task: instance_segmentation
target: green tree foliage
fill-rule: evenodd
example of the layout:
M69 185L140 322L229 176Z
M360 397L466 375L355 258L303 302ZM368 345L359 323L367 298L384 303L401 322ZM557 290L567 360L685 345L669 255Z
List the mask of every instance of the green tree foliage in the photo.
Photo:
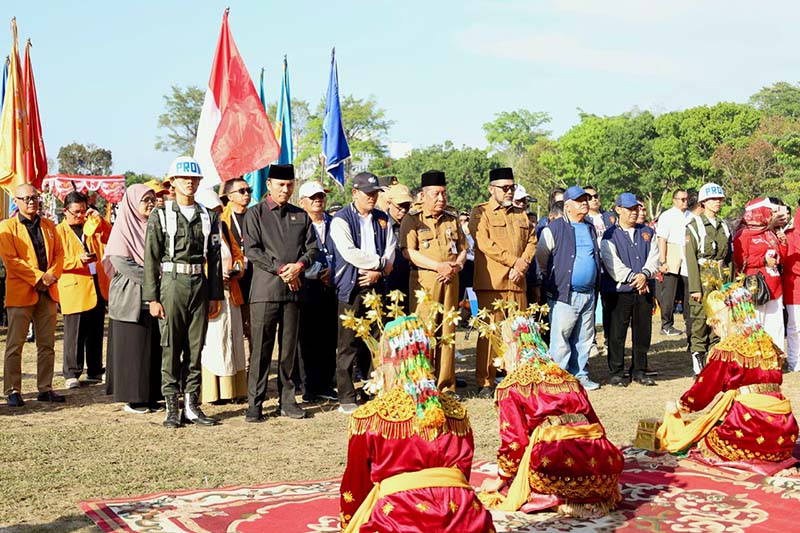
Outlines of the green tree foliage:
M448 203L457 210L470 209L479 203L486 201L488 197L488 170L502 165L501 160L495 156L491 156L484 150L468 147L456 148L450 140L442 144L414 150L403 159L393 160L386 158L374 161L369 170L379 175L397 175L400 182L412 188L419 187L421 173L434 169L444 171L447 177Z
M536 112L524 109L519 109L514 111L497 113L494 120L482 125L488 142L494 149L500 152L509 151L516 155L521 155L531 146L541 139L547 138L551 132L542 129L542 126L550 122L551 118L547 112Z
M146 173L136 173L132 171L127 171L124 173L125 179L125 186L129 187L134 184L145 183L153 179L158 179L154 176Z
M346 163L345 178L350 179L353 165L374 158L380 158L384 156L386 149L384 141L393 122L386 118L386 112L379 107L374 97L359 99L349 94L341 98L342 123L352 156ZM305 134L302 138L295 157L295 167L310 168L312 176L322 176L322 168L320 158L325 102L323 98L313 114L308 115Z
M165 103L165 112L158 116L158 127L167 130L166 136L158 136L154 147L159 151L174 152L183 155L189 155L193 153L201 111L205 95L205 91L196 86L188 86L184 88L174 84L171 88L172 93L163 96Z
M764 87L750 98L750 103L756 108L768 116L779 116L796 118L800 118L800 84L792 84L782 81L774 84L768 87Z
M84 145L79 143L71 143L71 144L61 147L57 156L58 161L59 173L63 174L84 175L107 175L111 174L112 164L112 154L110 150L100 148L93 144Z
M307 149L307 143L311 142L309 135L309 120L311 116L310 107L309 103L304 100L292 100L291 104L292 118L292 137L295 160L299 154L305 152L309 153L312 151ZM273 102L268 104L267 114L274 128L277 121L277 103ZM321 148L317 145L317 152ZM294 165L297 166L297 161Z

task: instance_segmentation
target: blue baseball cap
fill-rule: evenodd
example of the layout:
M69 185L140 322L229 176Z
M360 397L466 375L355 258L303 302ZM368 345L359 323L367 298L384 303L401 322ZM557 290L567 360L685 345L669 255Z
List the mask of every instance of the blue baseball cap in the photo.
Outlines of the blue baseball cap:
M582 188L578 186L571 186L564 192L563 199L565 202L569 200L576 200L583 196L589 196L589 194Z
M630 208L638 206L638 201L635 195L629 192L624 192L619 195L616 200L616 206L626 208Z

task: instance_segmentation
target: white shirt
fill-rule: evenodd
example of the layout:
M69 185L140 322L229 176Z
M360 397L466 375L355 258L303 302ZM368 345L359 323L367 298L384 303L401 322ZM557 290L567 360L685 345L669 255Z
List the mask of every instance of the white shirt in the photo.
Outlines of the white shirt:
M179 210L188 221L191 221L195 213L196 209L195 204L190 205L186 206L178 204Z
M689 220L687 214L676 207L672 207L661 214L658 220L656 230L656 236L663 238L670 244L681 245L685 244L685 232L686 224Z
M325 221L323 220L319 222L312 222L313 227L314 227L320 242L323 243L325 242Z
M379 269L382 258L384 265L394 262L397 240L393 230L387 227L385 251L382 257L378 256L376 250L374 232L372 228L372 215L370 214L365 217L359 216L359 229L361 233L360 247L355 246L348 223L343 218L333 218L330 227L331 237L336 248L344 260L358 269L371 270Z

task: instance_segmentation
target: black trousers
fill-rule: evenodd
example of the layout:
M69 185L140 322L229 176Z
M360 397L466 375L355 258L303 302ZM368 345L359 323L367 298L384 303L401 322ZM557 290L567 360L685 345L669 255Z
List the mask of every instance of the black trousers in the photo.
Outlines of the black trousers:
M608 316L610 333L607 345L608 351L608 365L611 376L622 376L624 372L624 350L628 327L632 328L632 357L630 369L630 374L632 378L642 377L647 366L647 354L651 343L653 297L651 293L642 294L634 293L604 293L604 306L608 305Z
M280 405L296 404L295 389L292 377L296 364L296 352L300 315L300 302L250 302L251 336L253 351L251 355L248 382L248 411L253 414L261 413L262 405L266 398L269 370L277 333L279 355L277 372L278 394Z
M369 350L362 340L356 337L355 331L344 327L339 322L338 329L338 336L336 366L336 378L339 404L352 404L356 403L355 389L353 381L354 362L357 365L364 379L369 378L371 366L371 358ZM365 316L366 308L363 304L363 296L375 287L367 288L356 288L351 296L351 303L338 302L338 314L341 315L351 309L357 317Z
M102 348L104 333L105 302L99 297L97 304L93 309L83 312L63 315L63 374L66 379L80 377L83 371L85 360L88 377L99 378L103 373Z
M335 377L336 363L336 351L338 328L338 302L334 288L324 286L320 281L312 280L306 280L307 290L300 319L299 342L300 358L302 362L304 387L307 396L314 396L330 390Z
M660 285L661 289L659 295L659 301L661 308L661 328L663 329L674 326L674 316L675 300L678 293L678 289L681 279L679 274L664 273Z

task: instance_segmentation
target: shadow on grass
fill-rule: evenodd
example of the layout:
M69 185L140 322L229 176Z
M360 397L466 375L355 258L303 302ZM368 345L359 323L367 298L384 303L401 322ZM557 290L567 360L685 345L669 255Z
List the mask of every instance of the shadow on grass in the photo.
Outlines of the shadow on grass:
M74 514L62 516L49 523L27 524L21 524L5 527L0 527L0 531L4 533L42 533L46 532L59 533L67 533L75 531L80 531L91 532L100 531L89 518L82 514Z

